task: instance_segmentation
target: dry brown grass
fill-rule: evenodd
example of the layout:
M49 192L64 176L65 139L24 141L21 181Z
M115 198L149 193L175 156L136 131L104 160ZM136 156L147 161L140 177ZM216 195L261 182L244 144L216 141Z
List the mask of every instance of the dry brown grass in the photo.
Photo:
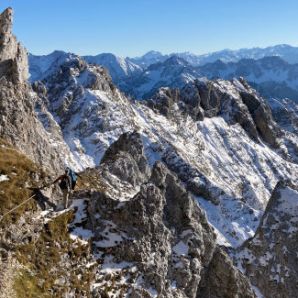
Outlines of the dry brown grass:
M97 190L97 191L106 192L104 191L108 188L104 184L100 175L97 169L88 169L81 173L80 174L81 177L78 180L77 184L76 189L81 190L92 189L90 188Z
M78 267L82 259L88 258L90 247L76 243L69 237L68 225L72 220L74 216L73 211L69 211L58 216L47 223L37 237L33 237L31 241L25 244L22 243L14 247L13 252L22 268L16 275L14 282L14 290L18 298L37 297L64 297L68 288L75 289L77 297L90 297L90 284L94 277L92 268L86 269ZM8 175L9 181L0 182L0 220L2 215L30 197L32 193L26 186L39 187L46 175L41 169L24 155L11 147L8 143L0 139L0 175ZM6 215L0 223L0 229L9 230L10 224L17 222L24 212L36 210L37 206L33 199L7 216ZM86 175L81 182L83 188L87 188L88 178ZM56 284L59 278L65 278L67 281L67 285ZM71 270L65 263L71 264Z
M90 283L93 279L93 275L92 270L88 269L82 272L80 272L79 264L79 260L87 257L89 250L89 246L79 244L74 242L69 236L68 225L72 220L74 215L72 210L57 217L45 225L44 229L36 242L22 245L17 248L17 259L26 269L21 270L15 281L15 288L18 298L37 297L64 297L67 288L75 289L79 297L83 297L90 296ZM64 278L68 281L68 285L60 285L54 282L60 278ZM66 265L66 262L75 267L70 270ZM78 277L78 273L81 273L81 278Z
M0 175L6 175L9 177L9 181L0 182L0 216L16 206L31 196L32 194L30 190L25 187L28 186L37 186L37 184L34 177L39 177L42 179L46 174L40 169L30 160L24 155L11 147L8 143L1 139L0 140ZM33 210L37 207L33 199L22 206L12 213L4 217L0 224L1 225L7 225L12 222L16 222L25 211L29 210Z

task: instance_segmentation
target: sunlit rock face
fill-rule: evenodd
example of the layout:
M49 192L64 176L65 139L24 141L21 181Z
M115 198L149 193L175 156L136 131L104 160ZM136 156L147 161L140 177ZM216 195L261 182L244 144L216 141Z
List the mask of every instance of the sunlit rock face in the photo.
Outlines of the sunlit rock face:
M24 83L28 78L28 63L27 52L23 46L18 42L16 38L12 33L13 12L11 8L7 8L0 16L0 77L6 76L16 83Z
M57 148L52 145L49 137L37 117L34 108L37 97L33 92L27 81L28 75L28 69L27 52L12 33L13 12L11 8L7 8L0 16L0 112L0 137L7 140L39 164L51 171L61 168L61 157L59 157ZM60 162L55 162L56 157Z

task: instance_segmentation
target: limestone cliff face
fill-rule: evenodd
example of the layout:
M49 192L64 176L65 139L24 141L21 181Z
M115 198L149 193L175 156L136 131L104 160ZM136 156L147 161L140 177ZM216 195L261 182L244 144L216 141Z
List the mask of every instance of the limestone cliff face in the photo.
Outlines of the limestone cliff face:
M29 84L27 83L28 73L27 52L12 33L12 9L8 7L0 16L0 137L5 139L29 156L33 160L50 170L59 169L63 163L59 162L58 152L53 145L50 144L50 138L42 126L35 114L34 105L37 98L34 94Z
M4 75L8 77L15 83L25 83L28 78L28 61L27 52L23 46L17 41L16 37L12 34L13 12L12 8L7 8L0 16L0 78Z

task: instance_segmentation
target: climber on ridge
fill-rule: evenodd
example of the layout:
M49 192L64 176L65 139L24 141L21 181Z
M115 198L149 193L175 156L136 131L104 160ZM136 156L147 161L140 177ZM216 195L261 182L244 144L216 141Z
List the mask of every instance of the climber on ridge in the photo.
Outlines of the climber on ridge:
M60 181L59 186L61 189L63 193L63 202L65 210L67 207L68 209L68 204L69 198L71 194L72 190L74 190L77 181L77 177L82 177L77 173L73 171L73 170L66 166L65 173L58 177L52 184L54 184L59 181Z

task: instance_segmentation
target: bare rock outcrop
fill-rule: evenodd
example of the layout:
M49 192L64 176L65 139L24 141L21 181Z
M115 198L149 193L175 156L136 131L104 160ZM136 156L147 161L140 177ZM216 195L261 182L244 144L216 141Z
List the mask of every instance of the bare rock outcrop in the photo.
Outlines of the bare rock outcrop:
M51 171L59 169L63 164L60 160L57 148L55 148L55 144L51 144L50 139L36 115L34 109L34 104L37 99L27 81L28 71L27 54L25 50L12 33L12 9L8 7L0 16L0 113L0 137L8 141L30 157L34 161Z
M240 92L241 98L247 107L253 119L257 129L262 138L273 147L279 147L278 139L282 136L281 130L273 119L272 113L270 107L264 99L257 95L255 91L243 80L245 79L240 78L240 81L246 90Z
M212 261L210 263L203 281L201 282L199 294L197 298L201 297L216 298L224 298L229 297L246 298L255 297L255 295L247 278L240 271L236 271L232 261L228 255L220 249L217 248L213 255Z
M273 118L271 110L268 104L242 77L237 80L227 81L218 79L213 81L204 79L196 80L187 84L183 87L179 89L173 89L166 87L160 88L151 99L145 100L148 106L165 116L174 119L182 115L189 115L196 121L202 121L206 118L219 117L223 117L227 123L231 125L239 123L251 139L258 143L264 141L272 147L279 150L279 153L285 158L295 161L298 148L297 142L293 141L278 125Z
M298 198L298 187L287 180L278 183L274 191L264 214L260 225L254 237L246 241L240 249L235 253L235 261L243 271L250 279L253 285L257 286L260 290L264 297L291 298L297 297L298 269L297 270L298 228L298 214L297 210Z
M175 176L169 172L162 163L158 163L154 166L150 180L143 184L139 192L130 200L121 202L113 200L102 193L93 192L89 206L89 212L94 228L94 242L98 253L104 251L103 269L109 262L127 265L120 275L128 281L123 285L119 279L113 283L112 287L114 292L124 287L129 297L152 297L156 295L160 297L208 297L207 283L213 280L209 274L214 268L225 271L228 266L229 272L222 275L218 272L218 279L214 286L213 293L220 293L222 284L226 285L226 294L232 278L234 297L255 297L248 281L232 264L231 260L217 246L213 230L208 223L203 212L193 200ZM98 272L99 278L93 293L95 297L103 294L110 281L99 268ZM228 297L223 295L215 296L210 297ZM220 267L224 262L227 266ZM114 235L112 242L110 236ZM205 284L200 286L201 282ZM236 296L242 293L246 294Z
M211 282L210 272L225 263L221 270L229 269L227 274L219 274L215 286L214 293L220 293L222 284L226 285L226 294L229 285L233 284L234 297L255 297L248 281L233 265L230 259L217 245L214 231L207 221L204 213L193 199L179 180L162 162L158 162L153 166L150 177L139 172L149 173L140 135L135 132L122 135L117 142L111 145L95 173L102 185L98 191L93 191L88 195L90 198L87 217L94 236L93 240L94 254L102 257L102 265L97 270L97 278L93 291L94 297L101 297L105 292L107 288L114 293L118 292L129 297L162 297L166 298L179 297L208 297L207 288ZM132 184L138 176L143 178L135 183L134 188L140 190L131 197L127 197L124 193L130 190L123 186L127 183ZM106 275L105 271L107 267L118 268L117 272ZM115 188L121 191L115 195ZM213 297L227 297L214 295Z
M0 16L0 77L4 76L8 77L15 83L25 83L28 78L28 62L27 53L24 47L17 41L16 37L12 34L13 12L12 8L7 8Z
M136 187L144 183L150 172L144 152L142 141L140 134L136 132L131 133L125 133L120 136L118 140L111 145L107 150L104 155L101 162L101 170L104 176L107 178L112 175L111 174L116 176L123 181L130 183L132 187Z

